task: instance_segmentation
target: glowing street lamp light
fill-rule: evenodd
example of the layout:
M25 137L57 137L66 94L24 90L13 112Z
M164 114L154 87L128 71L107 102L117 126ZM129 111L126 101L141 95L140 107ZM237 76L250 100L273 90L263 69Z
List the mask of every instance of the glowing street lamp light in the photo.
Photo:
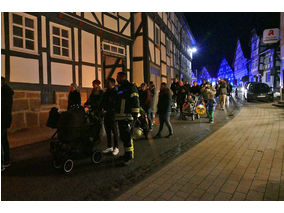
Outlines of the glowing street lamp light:
M197 50L194 46L191 50L193 54L194 53L198 51Z

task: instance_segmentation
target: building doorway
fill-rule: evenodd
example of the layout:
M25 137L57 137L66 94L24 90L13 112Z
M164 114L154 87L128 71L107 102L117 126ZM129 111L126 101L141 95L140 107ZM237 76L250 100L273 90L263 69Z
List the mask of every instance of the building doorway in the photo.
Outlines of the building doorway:
M103 57L103 82L105 83L106 80L111 77L112 78L116 79L117 73L123 71L125 71L126 66L126 62L125 58L115 56L105 55Z

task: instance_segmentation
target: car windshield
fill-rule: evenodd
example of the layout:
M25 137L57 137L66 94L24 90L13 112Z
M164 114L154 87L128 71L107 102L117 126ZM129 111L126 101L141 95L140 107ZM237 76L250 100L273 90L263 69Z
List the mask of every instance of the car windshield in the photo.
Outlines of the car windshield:
M250 91L254 93L266 93L270 91L270 89L268 85L267 84L259 83L257 84L251 84L249 88Z

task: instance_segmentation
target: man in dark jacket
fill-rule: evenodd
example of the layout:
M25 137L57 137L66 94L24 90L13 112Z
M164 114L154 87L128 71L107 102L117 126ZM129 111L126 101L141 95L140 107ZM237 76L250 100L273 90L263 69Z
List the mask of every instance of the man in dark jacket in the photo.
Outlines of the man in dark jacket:
M191 88L191 94L197 96L199 96L201 92L200 93L200 88L197 83L197 81L195 81L194 80L193 85Z
M177 97L179 89L179 83L177 78L175 78L173 83L171 85L170 89L172 90L173 94L172 98L174 101L175 103L177 101Z
M79 106L77 107L81 106L81 96L77 86L75 83L72 83L70 86L70 91L68 97L68 108L66 109L70 110L72 106Z
M10 162L9 143L7 133L7 129L10 128L12 120L12 112L13 96L14 92L13 91L7 84L5 80L5 78L1 77L1 149L1 153L2 169L4 170L5 168L10 166Z
M218 89L219 99L221 110L225 110L226 105L227 93L227 84L225 80L223 79L221 79L220 82L220 84L218 84L217 91Z
M185 85L184 85L186 92L187 96L188 95L190 94L191 86L189 83L189 81L186 81Z
M155 138L157 138L161 137L161 133L163 128L164 123L166 123L167 126L169 131L168 138L172 136L173 134L173 130L172 126L170 122L171 109L171 105L172 99L170 91L166 83L162 82L161 85L158 102L157 108L157 113L159 116L160 125L159 130Z
M137 120L138 117L140 104L139 103L139 96L137 88L134 84L130 83L127 79L127 74L124 72L119 72L117 75L117 81L119 85L118 90L118 95L117 100L115 106L115 118L118 122L118 124L121 140L123 141L125 150L125 155L123 156L124 160L124 165L129 165L134 158L134 152L133 139L131 131L133 123L133 120Z
M118 138L117 121L115 121L115 107L117 95L117 90L115 87L115 81L113 78L109 78L106 83L107 87L106 91L103 95L102 104L102 108L104 112L104 125L107 137L107 149L103 151L103 153L107 153L111 152L114 156L118 155L119 151L118 142ZM113 139L114 143L112 147L112 133L113 135Z

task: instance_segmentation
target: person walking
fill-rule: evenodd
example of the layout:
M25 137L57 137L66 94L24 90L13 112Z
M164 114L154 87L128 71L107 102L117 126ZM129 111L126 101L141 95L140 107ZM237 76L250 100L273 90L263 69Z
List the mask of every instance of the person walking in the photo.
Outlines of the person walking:
M208 83L201 89L202 94L204 98L205 103L207 110L207 114L210 123L214 123L214 113L216 104L215 97L214 97L216 93L216 89Z
M219 98L220 106L221 110L225 110L226 103L227 93L228 93L227 88L227 84L225 80L223 79L222 78L219 84L218 85L218 89L217 87Z
M10 149L7 132L8 128L10 128L12 120L12 112L13 98L14 92L11 88L7 83L4 77L1 77L1 162L1 168L2 172L4 170L11 165L10 158Z
M179 90L177 96L177 104L179 108L180 112L180 116L179 118L184 120L185 118L182 111L183 104L185 103L186 97L187 95L185 86L183 86L183 82L181 80L179 83Z
M85 103L84 106L87 107L91 106L91 109L94 114L95 125L94 128L94 141L101 140L102 132L102 117L103 119L102 113L102 109L101 105L102 103L103 93L104 93L100 86L101 82L98 80L94 80L92 83L93 87L92 91L89 97Z
M70 86L70 91L68 97L68 105L67 110L70 110L72 107L77 106L81 106L81 96L77 86L75 83L72 83Z
M171 104L172 98L170 90L167 85L167 84L163 82L161 85L158 102L157 109L157 113L159 116L160 125L159 128L158 132L155 137L155 138L159 138L161 137L161 133L163 129L164 124L165 122L167 126L169 131L168 138L172 136L173 134L173 129L170 121L171 109Z
M116 79L119 85L118 89L118 93L117 100L115 106L115 120L117 120L121 139L124 145L125 153L123 157L124 161L124 165L128 165L133 162L134 156L134 150L132 132L133 121L136 121L138 118L140 104L139 103L139 96L137 88L134 84L130 83L127 79L127 74L124 72L119 72Z
M142 83L139 92L139 99L140 105L145 112L146 112L148 123L148 128L151 132L152 128L152 121L151 114L152 110L151 110L153 102L151 93L149 89L148 89L146 84L144 83Z
M114 118L115 112L115 103L117 96L117 90L115 87L115 79L111 78L108 78L106 82L107 89L106 91L103 95L102 102L102 106L104 117L104 125L107 137L107 147L103 152L104 154L112 152L113 155L116 156L119 154L118 137L117 121L115 121L115 116ZM112 143L112 134L113 136L113 146Z
M150 112L150 116L152 123L152 125L150 129L150 131L152 130L152 126L153 126L154 122L154 112L155 108L154 107L156 104L156 89L154 84L153 81L150 81L148 85L148 89L150 90L152 99L152 105L149 110Z

